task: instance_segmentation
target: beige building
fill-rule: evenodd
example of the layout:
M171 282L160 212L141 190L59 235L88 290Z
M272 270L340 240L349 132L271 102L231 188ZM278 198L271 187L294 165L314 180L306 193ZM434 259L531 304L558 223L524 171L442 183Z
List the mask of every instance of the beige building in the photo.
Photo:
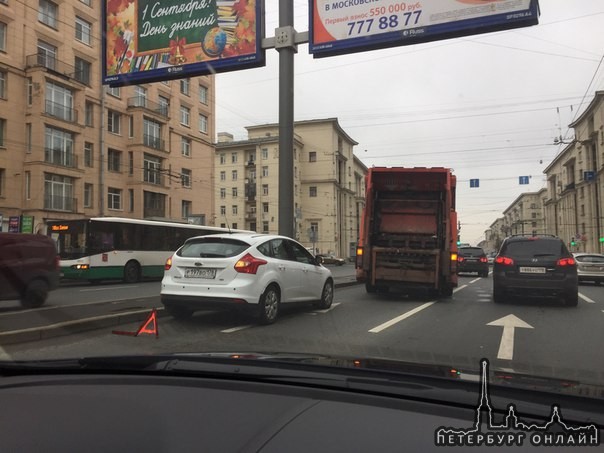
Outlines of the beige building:
M67 219L97 216L116 216L183 221L195 219L207 223L214 218L213 197L214 132L214 81L212 76L105 90L101 85L101 2L87 0L39 1L31 2L0 0L0 212L4 220L3 231L7 231L7 221L10 216L34 216L35 230L42 230L46 219Z
M364 187L367 168L352 152L356 143L340 126L336 118L319 120L299 121L294 124L294 210L296 218L296 239L309 247L313 247L321 253L334 253L343 257L353 257L358 236L364 200ZM234 141L232 135L225 133L218 133L215 164L217 225L235 227L269 233L278 233L278 151L279 141L277 124L247 127L248 140Z

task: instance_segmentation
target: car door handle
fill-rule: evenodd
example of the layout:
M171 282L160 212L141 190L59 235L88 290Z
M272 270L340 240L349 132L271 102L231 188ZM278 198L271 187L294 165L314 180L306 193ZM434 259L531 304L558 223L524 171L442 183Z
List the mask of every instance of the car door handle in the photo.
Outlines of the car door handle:
M287 268L283 265L278 265L278 269L280 270L284 270Z

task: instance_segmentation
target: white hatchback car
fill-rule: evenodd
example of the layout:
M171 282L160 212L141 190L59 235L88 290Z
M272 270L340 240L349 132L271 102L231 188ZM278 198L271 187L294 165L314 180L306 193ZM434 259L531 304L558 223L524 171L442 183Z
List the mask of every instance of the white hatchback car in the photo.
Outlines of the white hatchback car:
M334 294L334 282L330 270L321 265L321 259L313 257L301 244L284 236L260 234L233 233L202 236L188 239L166 262L161 288L161 301L169 313L178 318L189 318L197 309L229 309L238 308L247 309L258 316L261 323L270 324L276 320L281 303L311 302L320 308L325 309L331 306Z

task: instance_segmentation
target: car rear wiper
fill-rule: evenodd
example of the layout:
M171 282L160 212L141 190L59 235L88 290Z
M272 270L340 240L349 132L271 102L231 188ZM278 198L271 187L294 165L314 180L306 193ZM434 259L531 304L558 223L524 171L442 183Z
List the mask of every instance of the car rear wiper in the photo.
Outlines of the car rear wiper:
M539 257L552 256L556 256L556 254L550 253L545 253L541 254L534 254L533 257Z

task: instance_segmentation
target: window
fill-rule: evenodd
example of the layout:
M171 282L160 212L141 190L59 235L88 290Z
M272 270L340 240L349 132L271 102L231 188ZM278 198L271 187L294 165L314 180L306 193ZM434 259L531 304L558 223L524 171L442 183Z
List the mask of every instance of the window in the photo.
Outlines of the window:
M163 142L161 139L161 124L147 118L144 118L143 124L144 132L144 144L149 147L160 150L164 150Z
M224 216L225 214L226 216L226 206L222 205L220 207L220 214Z
M25 175L25 198L28 200L32 199L31 198L31 172L26 170Z
M6 173L5 169L0 168L0 197L6 196L5 195L5 180L6 178L5 173Z
M182 125L189 126L190 124L190 108L181 105L180 110L180 122Z
M220 180L222 181L226 181L226 173L225 171L221 171L220 174Z
M309 151L309 162L316 162L317 158L316 152L315 151L311 151L310 153Z
M122 194L122 190L120 189L108 187L108 209L115 210L121 210L122 202L121 203Z
M31 153L32 149L32 124L30 123L26 123L26 151L27 153Z
M75 167L75 159L73 147L74 143L74 138L72 133L46 126L45 129L45 162L68 167Z
M121 168L121 151L120 151L113 149L109 149L107 154L108 158L108 170L110 171L119 172Z
M225 164L226 162L226 155L223 153L221 153L220 156L220 164Z
M85 142L84 145L84 163L85 167L93 167L93 161L94 157L93 152L93 144L89 142Z
M134 89L134 106L139 107L146 107L147 105L147 89L141 86L135 86Z
M232 227L233 229L237 229L238 227L238 226L237 222L233 222Z
M89 183L85 183L84 186L84 207L87 208L91 208L94 206L92 205L93 199L93 185Z
M78 81L89 86L90 82L91 68L91 63L79 57L75 57L74 63L75 69L74 78Z
M88 6L91 6L91 0L80 0L81 2L82 3Z
M85 105L85 125L89 127L93 127L93 115L94 107L92 102L86 100Z
M262 159L264 160L268 159L268 150L267 148L263 148L261 151Z
M199 101L203 104L207 105L208 103L208 88L202 85L200 85L199 88Z
M38 15L38 20L43 23L53 28L57 28L57 14L58 6L54 3L48 0L39 0Z
M134 136L134 118L132 115L128 115L128 134L129 138L133 138Z
M133 212L134 210L134 189L128 189L129 205L129 212Z
M7 27L7 24L3 22L0 22L0 51L6 51Z
M199 131L207 134L208 130L208 119L205 115L201 114L199 116Z
M4 147L5 145L4 141L5 137L6 125L6 120L2 118L0 118L0 147Z
M161 158L145 153L144 156L144 176L143 180L148 183L155 184L161 184Z
M42 66L54 70L56 65L57 49L56 47L43 41L38 41L37 48L37 63Z
M269 175L269 171L268 166L263 166L262 169L262 177L268 177Z
M45 112L53 117L72 122L75 121L75 111L73 108L73 95L72 91L60 85L46 81L45 98Z
M87 45L91 45L91 24L83 19L76 16L75 25L75 39Z
M182 218L186 218L190 216L192 212L192 201L182 200L181 205L182 214Z
M309 189L309 196L312 197L317 197L317 187L315 186L310 186Z
M75 209L75 205L73 195L73 182L72 178L50 174L45 174L44 199L44 208L49 209L65 211L72 211Z
M220 188L220 198L222 199L226 198L226 188Z
M162 115L167 117L169 114L169 99L166 97L160 95L158 98L159 109L159 113Z
M191 155L191 140L185 137L181 137L181 151L182 155L186 157L190 157Z
M108 113L108 119L107 128L109 132L120 135L121 131L121 114L115 111L109 110Z
M190 81L187 77L186 79L180 79L180 92L188 96L190 91Z
M235 198L239 195L238 194L237 187L233 187L232 190L232 197Z
M265 195L265 196L269 194L269 188L268 184L264 184L262 185L263 195Z
M266 203L262 203L263 211L263 213L269 213L269 203L264 202Z
M107 93L112 96L118 98L122 97L121 96L121 91L120 87L107 87Z
M27 105L30 106L32 105L33 97L33 84L32 79L33 78L29 77L26 80L26 89L27 101Z
M192 182L192 171L189 169L184 169L184 167L181 171L181 176L182 186L187 188L191 188Z
M232 173L232 180L237 180L237 170L233 170Z
M531 218L537 218L537 213L531 213Z
M269 222L267 221L263 221L263 225L262 232L265 233L269 233Z
M233 215L237 215L238 213L238 206L236 205L232 205L232 213Z
M232 152L231 158L231 162L233 163L237 163L238 157L238 155L235 151L233 154Z
M128 154L128 174L132 176L134 173L134 153L131 151L129 151Z

